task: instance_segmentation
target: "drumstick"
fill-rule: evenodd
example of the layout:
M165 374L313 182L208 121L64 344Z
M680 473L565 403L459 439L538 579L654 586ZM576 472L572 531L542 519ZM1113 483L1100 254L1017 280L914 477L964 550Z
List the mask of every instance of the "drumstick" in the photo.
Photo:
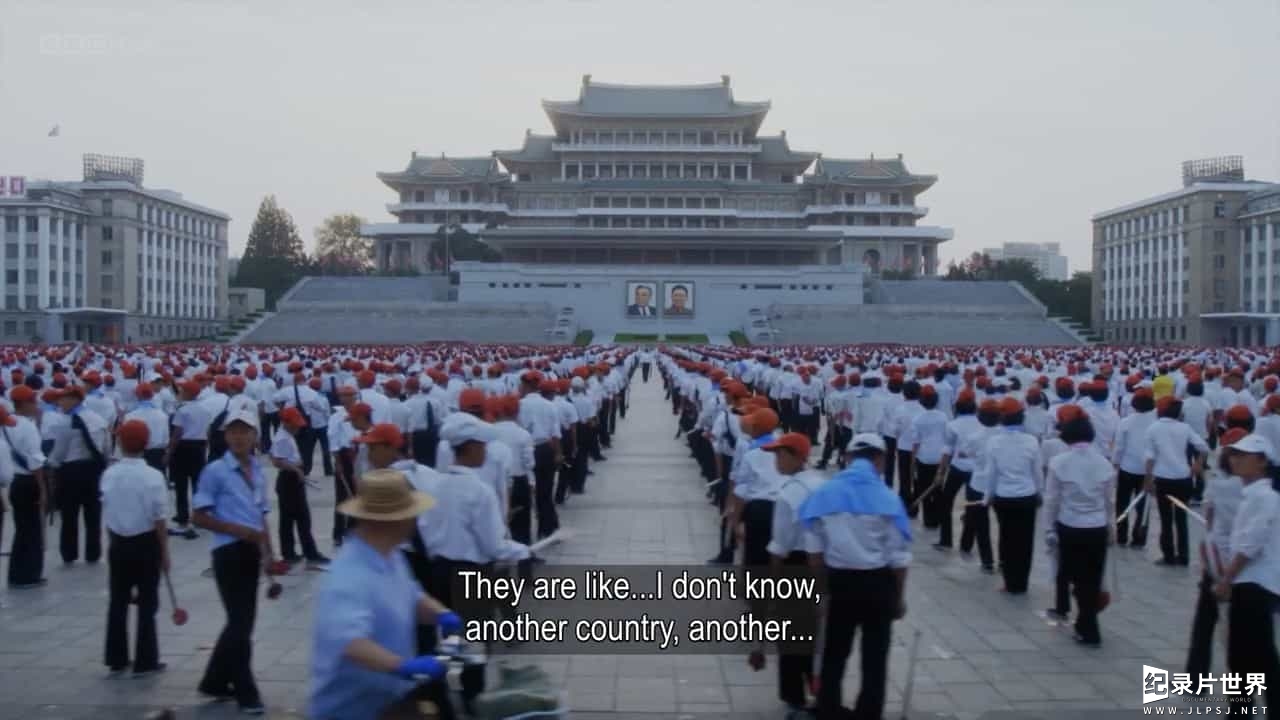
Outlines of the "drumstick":
M1208 524L1204 517L1197 512L1188 507L1187 505L1177 498L1170 495L1166 497L1170 502L1185 512L1203 525Z
M932 484L911 503L911 509L913 510L930 494L939 486L936 484Z
M536 542L529 545L529 550L531 554L535 554L546 548L573 537L573 532L567 528L562 528L557 530L551 535Z

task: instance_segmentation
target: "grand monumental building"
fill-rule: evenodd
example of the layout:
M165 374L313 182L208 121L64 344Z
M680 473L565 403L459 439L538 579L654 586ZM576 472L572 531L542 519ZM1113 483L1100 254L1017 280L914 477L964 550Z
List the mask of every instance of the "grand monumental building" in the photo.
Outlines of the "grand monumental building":
M937 181L935 176L909 173L901 156L836 159L792 149L784 130L773 136L760 133L771 103L736 101L727 76L712 84L657 86L603 84L586 75L576 99L542 102L553 130L548 134L527 133L520 149L495 151L488 158L414 154L405 170L377 174L398 196L388 209L397 222L366 225L363 232L375 239L377 267L384 271L433 271L429 248L436 239L463 227L500 252L507 263L572 266L667 265L840 266L855 271L890 269L932 274L937 270L937 245L953 237L951 229L918 224L927 212L916 200Z

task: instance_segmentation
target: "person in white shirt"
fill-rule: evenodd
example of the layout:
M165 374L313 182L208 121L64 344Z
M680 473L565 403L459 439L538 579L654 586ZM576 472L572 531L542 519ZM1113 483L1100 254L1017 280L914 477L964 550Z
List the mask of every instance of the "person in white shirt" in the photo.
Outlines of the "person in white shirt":
M1117 523L1117 545L1141 548L1145 546L1148 527L1147 519L1149 498L1145 495L1144 484L1146 465L1144 453L1146 431L1156 421L1153 392L1147 387L1139 387L1131 396L1131 405L1133 412L1125 416L1117 426L1115 449L1112 460L1118 471L1116 506L1122 511L1128 509L1134 496L1142 495L1130 512ZM1130 533L1130 518L1132 518L1132 533Z
M444 402L432 396L430 392L435 383L424 374L420 377L412 375L406 382L406 390L410 394L404 405L408 416L411 453L417 463L434 468L436 446L439 440L438 433L440 425L447 413Z
M12 390L9 397L14 406L15 414L9 417L6 412L0 410L0 438L12 450L6 454L12 457L12 480L8 490L14 525L8 572L8 587L15 589L39 587L46 583L43 573L44 559L43 521L48 502L44 466L46 462L40 431L37 425L40 412L35 391L26 385L19 385ZM0 458L0 466L5 460Z
M1118 414L1111 406L1109 399L1109 388L1104 381L1096 381L1084 385L1081 392L1088 397L1080 403L1088 415L1095 437L1095 445L1102 456L1108 459L1113 458L1115 438L1120 418Z
M586 391L586 383L582 377L576 376L570 380L570 394L569 399L579 420L576 425L577 434L575 440L573 463L573 481L571 489L575 494L585 493L585 483L588 475L590 454L595 445L596 426L598 421L595 408Z
M784 435L760 448L772 454L776 471L783 480L773 505L773 516L767 549L772 567L807 567L808 557L805 548L805 526L799 519L799 509L812 492L826 481L823 477L805 469L811 448L810 440L804 433L795 432ZM794 711L802 711L806 705L806 687L813 678L813 646L781 641L778 646L779 658L779 698ZM816 633L816 614L790 606L781 619L790 620L796 631L793 635L811 635Z
M773 502L782 481L775 468L772 455L761 448L774 440L775 431L779 425L778 414L771 410L763 409L753 412L742 419L743 428L748 431L751 439L747 441L743 456L732 476L734 497L730 509L731 526L735 528L743 547L743 564L747 567L759 567L768 564L769 527L773 516Z
M556 470L563 461L562 449L560 443L560 418L555 406L544 395L555 391L554 381L534 371L522 375L522 394L518 418L519 424L531 434L535 445L534 504L537 509L537 537L541 539L550 536L559 526L553 493ZM601 428L608 417L600 417Z
M327 429L329 448L333 458L335 498L339 498L336 505L354 495L357 478L355 467L355 450L353 441L357 434L349 421L350 412L358 405L356 388L350 385L341 385L338 390L339 406L333 409ZM347 531L352 524L351 518L334 509L332 539L335 547L340 547Z
M1276 449L1280 449L1280 395L1273 394L1267 396L1262 403L1262 413L1256 422L1256 432L1265 438ZM1276 457L1270 458L1269 474L1272 480L1273 488L1280 490L1280 463Z
M938 409L939 397L935 386L931 384L920 387L918 403L922 409L911 421L907 435L912 439L910 444L912 488L911 495L913 505L918 502L922 507L924 529L936 529L940 523L942 487L929 491L935 483L940 486L945 485L945 477L938 474L945 446L947 417L944 411Z
M899 447L898 410L904 403L902 392L903 384L901 376L895 374L886 381L884 392L879 394L883 404L880 424L877 430L885 439L888 462L884 474L887 483L891 488L897 475L899 486L899 496L905 498L902 488L909 483L909 478L902 477L907 472L897 473L899 463Z
M1157 403L1158 420L1147 429L1144 440L1144 459L1146 463L1145 490L1155 495L1161 523L1160 544L1162 555L1159 564L1187 566L1189 562L1187 519L1185 511L1175 509L1168 498L1173 497L1184 503L1189 502L1192 488L1191 477L1200 472L1209 449L1205 441L1181 421L1181 402L1172 396L1166 396ZM1187 463L1188 446L1195 454L1194 461Z
M1078 407L1065 406L1058 414L1060 439L1070 448L1050 461L1045 484L1044 503L1046 523L1046 544L1057 549L1059 572L1074 590L1079 610L1074 626L1076 642L1096 648L1102 642L1097 620L1107 546L1113 541L1112 520L1115 514L1114 501L1115 469L1097 449L1089 416Z
M882 472L888 461L884 439L879 434L856 434L848 448L852 456L850 466L816 490L802 503L798 516L806 527L805 545L812 566L825 567L827 581L825 622L817 710L818 718L851 717L879 718L883 715L887 683L887 665L893 621L906 616L905 584L911 559L911 524L901 500L885 485ZM852 715L842 706L843 676L856 632L861 632L861 688Z
M109 596L105 659L112 673L123 673L130 666L127 615L132 595L137 595L137 634L132 666L134 677L141 677L165 670L159 658L155 615L159 606L158 589L161 573L168 573L170 565L165 517L167 509L167 490L164 476L145 462L141 456L148 443L149 432L145 421L134 419L123 423L118 432L122 459L103 472L100 486L103 517L108 532Z
M133 392L135 396L131 410L124 415L124 420L138 419L144 422L149 429L149 440L143 456L148 465L163 473L166 471L166 457L169 445L169 416L156 406L153 400L154 392L150 384L137 384Z
M280 428L275 432L270 452L271 463L278 470L275 487L280 516L278 524L280 547L284 561L294 565L306 560L308 569L324 570L330 560L319 552L311 532L311 517L306 495L306 476L302 466L303 460L299 450L298 438L307 428L307 421L302 412L295 406L286 406L279 413ZM297 539L303 553L300 557L295 551L295 528Z
M68 423L61 428L49 457L50 464L58 469L61 520L60 553L65 564L72 564L79 558L79 525L82 512L85 528L85 562L92 564L98 562L101 555L101 499L98 491L102 472L106 469L109 431L105 419L85 406L85 389L79 386L68 386L58 396L59 407L68 418Z
M169 477L174 486L176 513L173 519L175 525L169 532L181 535L187 539L195 539L199 534L189 526L190 497L196 492L198 477L205 464L209 431L211 418L206 407L196 399L200 390L199 383L195 381L186 381L180 386L181 400L171 419L168 450L169 462Z
M792 385L795 413L794 418L794 430L804 433L809 436L811 443L816 443L820 424L820 409L822 388L820 382L812 377L808 369L802 367L796 379Z
M919 510L914 501L918 494L917 489L913 487L912 462L912 450L915 444L912 422L916 416L925 411L919 401L921 387L916 381L912 380L902 384L901 393L901 401L895 408L893 415L885 421L892 426L892 431L896 439L896 459L899 495L907 507L909 516L914 520Z
M976 415L976 398L973 392L966 388L957 393L954 408L955 418L947 422L944 428L942 452L937 476L944 478L942 487L934 492L941 493L937 511L940 531L939 540L934 546L940 549L950 549L953 543L953 515L954 501L961 488L966 489L964 517L969 515L969 501L979 500L982 496L970 497L973 492L968 487L974 468L974 435L985 435L984 429ZM990 565L990 542L987 534L985 563ZM987 508L982 507L984 514Z
M1043 481L1038 441L1021 430L1024 416L1022 403L1015 398L1005 397L999 404L1001 429L991 436L983 453L982 461L975 474L980 480L974 481L986 488L984 501L994 508L999 523L998 550L1005 584L1003 590L1011 594L1025 594L1032 562L1036 518Z
M1234 522L1243 498L1243 483L1231 470L1231 452L1225 449L1246 437L1250 432L1243 428L1233 428L1226 431L1221 438L1222 448L1215 452L1216 458L1207 468L1204 501L1205 535L1200 546L1202 576L1193 620L1186 667L1188 673L1195 677L1207 674L1211 668L1214 630L1219 618L1219 602L1214 592L1214 586L1231 554L1230 540Z
M1267 440L1252 433L1226 447L1232 474L1240 478L1243 486L1241 504L1233 525L1230 541L1231 554L1215 587L1218 599L1230 601L1228 616L1227 665L1232 673L1247 677L1254 672L1275 678L1280 670L1274 636L1274 611L1280 600L1280 495L1273 490L1267 476L1268 459L1275 451ZM1254 701L1253 696L1241 695L1241 707ZM1268 706L1274 691L1267 689Z

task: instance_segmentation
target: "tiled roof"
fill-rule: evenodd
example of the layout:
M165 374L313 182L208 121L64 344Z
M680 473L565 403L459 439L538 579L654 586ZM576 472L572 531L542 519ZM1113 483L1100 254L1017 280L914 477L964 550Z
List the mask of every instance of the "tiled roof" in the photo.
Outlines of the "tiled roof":
M898 184L913 182L933 183L936 177L915 175L909 172L901 158L881 159L872 157L864 159L836 159L820 158L814 170L814 177L822 179L837 181L872 182L884 182Z
M551 148L556 139L553 135L527 135L523 147L518 150L497 151L496 155L500 160L515 162L555 162L557 157Z
M817 157L817 153L792 151L789 147L786 137L781 135L768 137L758 136L755 141L761 145L761 151L756 157L756 161L761 164L809 164Z
M588 77L582 87L579 99L575 101L543 101L547 110L579 114L654 117L687 117L747 115L766 112L770 106L768 102L736 102L727 81L719 83L691 85L627 85L592 83Z
M438 157L434 156L418 155L413 158L404 173L409 175L430 176L474 176L481 177L488 176L493 170L494 162L492 157L465 157L449 158L442 154Z

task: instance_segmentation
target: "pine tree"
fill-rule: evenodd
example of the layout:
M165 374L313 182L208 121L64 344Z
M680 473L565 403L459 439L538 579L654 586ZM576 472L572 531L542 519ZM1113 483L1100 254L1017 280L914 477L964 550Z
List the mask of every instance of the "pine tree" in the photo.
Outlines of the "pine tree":
M235 284L242 287L264 288L268 308L274 309L277 299L306 273L309 268L301 238L290 215L279 207L274 196L267 195L262 202L248 237L246 251L240 264Z

